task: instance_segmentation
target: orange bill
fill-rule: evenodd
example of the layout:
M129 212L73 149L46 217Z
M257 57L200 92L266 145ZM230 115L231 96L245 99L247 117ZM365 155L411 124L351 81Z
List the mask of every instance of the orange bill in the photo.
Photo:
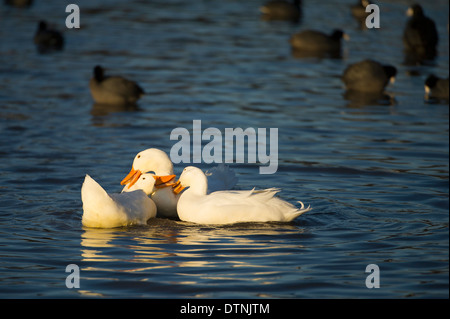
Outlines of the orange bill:
M187 187L182 186L180 181L178 181L172 185L173 189L173 192L177 195Z
M142 174L143 173L139 170L135 170L132 166L132 168L128 175L121 181L121 185L128 185L128 189L129 188L136 183L139 178Z
M155 187L157 188L161 188L170 186L174 185L173 180L175 179L176 175L159 176L155 175L154 174L155 183Z

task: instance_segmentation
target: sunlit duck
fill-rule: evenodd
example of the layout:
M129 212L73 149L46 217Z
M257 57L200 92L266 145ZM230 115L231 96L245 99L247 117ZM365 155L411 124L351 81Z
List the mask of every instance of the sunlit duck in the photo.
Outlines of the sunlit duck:
M273 188L262 190L219 191L207 194L208 182L204 173L198 168L190 166L184 169L178 181L182 188L190 187L182 192L177 205L178 215L181 220L191 222L205 224L226 224L244 222L267 222L271 221L286 222L291 221L302 214L310 210L310 206L306 207L300 201L301 207L299 208L275 196L279 189Z
M61 33L55 30L49 29L47 23L44 21L40 21L38 25L38 29L34 36L34 43L36 44L37 48L40 53L44 53L57 50L62 50L64 45L64 39Z
M151 196L158 208L158 217L177 218L177 203L179 196L172 191L172 187L166 187L174 184L175 176L173 173L173 164L169 157L164 151L155 148L151 148L140 152L135 156L130 173L122 180L121 184L125 185L124 189L131 187L139 178L144 173L151 172L155 173L156 180L155 185L156 191ZM236 185L237 179L234 172L225 165L220 165L207 172L210 187L209 192L220 190L231 189Z
M104 69L98 65L94 67L93 74L93 78L91 78L89 85L92 97L96 103L103 104L133 104L137 102L144 93L144 90L135 82L120 76L105 76Z
M155 180L151 174L145 174L140 177L129 191L115 194L109 194L93 179L88 175L86 175L81 191L81 195L83 206L83 211L82 222L83 226L97 228L109 228L136 225L145 225L148 219L155 217L157 212L157 208L154 202L146 195L153 192Z

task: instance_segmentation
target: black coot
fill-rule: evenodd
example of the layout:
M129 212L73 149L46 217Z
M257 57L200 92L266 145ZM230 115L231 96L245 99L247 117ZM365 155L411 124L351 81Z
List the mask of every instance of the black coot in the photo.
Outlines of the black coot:
M420 63L424 61L433 59L436 55L438 40L438 33L434 21L427 17L425 15L421 6L416 3L407 10L407 15L411 17L407 22L403 34L403 41L407 57L406 62L409 64Z
M262 18L265 20L285 20L295 22L299 22L301 15L301 0L294 0L290 2L283 0L271 0L263 5L260 9L262 13Z
M91 94L95 102L99 104L131 104L136 103L139 98L144 94L144 90L135 82L124 78L120 76L104 76L104 69L100 66L96 66L94 69L94 75L89 84Z
M58 51L63 49L64 45L64 39L61 33L55 30L50 29L45 21L40 21L38 25L38 29L34 36L34 43L36 44L37 48L40 53L46 53L52 51Z
M430 75L429 75L425 82L425 97L427 98L431 98L449 100L449 78L445 79L440 78L432 74Z
M345 70L342 79L347 89L353 91L372 93L378 93L383 91L389 81L394 81L397 71L395 67L388 65L383 65L376 61L368 59L348 66Z
M349 39L348 35L340 30L335 30L329 35L319 31L311 30L307 30L294 34L290 39L290 43L297 56L301 54L297 54L302 52L306 54L309 53L313 56L315 52L318 55L324 55L328 53L331 55L338 55L341 51L341 39L343 38L347 40Z

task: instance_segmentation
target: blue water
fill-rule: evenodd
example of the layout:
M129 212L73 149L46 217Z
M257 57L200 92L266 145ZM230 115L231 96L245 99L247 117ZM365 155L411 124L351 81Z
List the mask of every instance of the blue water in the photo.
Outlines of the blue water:
M303 1L304 16L300 24L262 21L257 8L265 1L180 1L77 0L81 13L81 29L65 29L65 6L73 1L37 1L31 8L22 10L0 5L0 298L9 298L329 298L448 298L449 198L449 103L429 103L424 100L423 82L429 73L448 77L448 1L423 2L426 14L436 21L440 39L437 57L432 65L404 65L401 38L408 1L380 1L381 29L362 30L351 16L349 6L355 1ZM120 192L120 180L127 174L136 153L152 146L169 152L175 142L168 139L173 128L183 127L191 131L193 119L202 120L202 128L278 128L279 168L274 175L259 175L259 164L233 163L240 189L281 187L280 197L293 203L299 199L314 208L291 223L253 223L215 227L162 219L151 219L147 226L100 230L83 228L80 190L85 174L91 175L109 192ZM340 76L347 65L369 57L398 67L397 81L387 87L388 101L363 103L345 98ZM138 82L147 91L135 110L94 106L87 85L96 64L104 65L110 73L123 75ZM299 58L292 56L288 42L291 33L309 28L327 31L341 27L352 39L344 44L342 59ZM64 51L45 55L38 54L32 40L38 21L43 18L63 32L67 42ZM80 267L80 288L67 289L65 268L71 263ZM380 268L380 288L367 289L365 268L372 263ZM185 164L174 166L178 175ZM205 170L212 165L200 164Z

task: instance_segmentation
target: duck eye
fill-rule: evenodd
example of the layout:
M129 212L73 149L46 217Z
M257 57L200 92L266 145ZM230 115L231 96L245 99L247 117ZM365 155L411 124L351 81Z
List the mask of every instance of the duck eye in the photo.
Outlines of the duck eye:
M140 158L141 156L142 155L137 155L137 158Z

